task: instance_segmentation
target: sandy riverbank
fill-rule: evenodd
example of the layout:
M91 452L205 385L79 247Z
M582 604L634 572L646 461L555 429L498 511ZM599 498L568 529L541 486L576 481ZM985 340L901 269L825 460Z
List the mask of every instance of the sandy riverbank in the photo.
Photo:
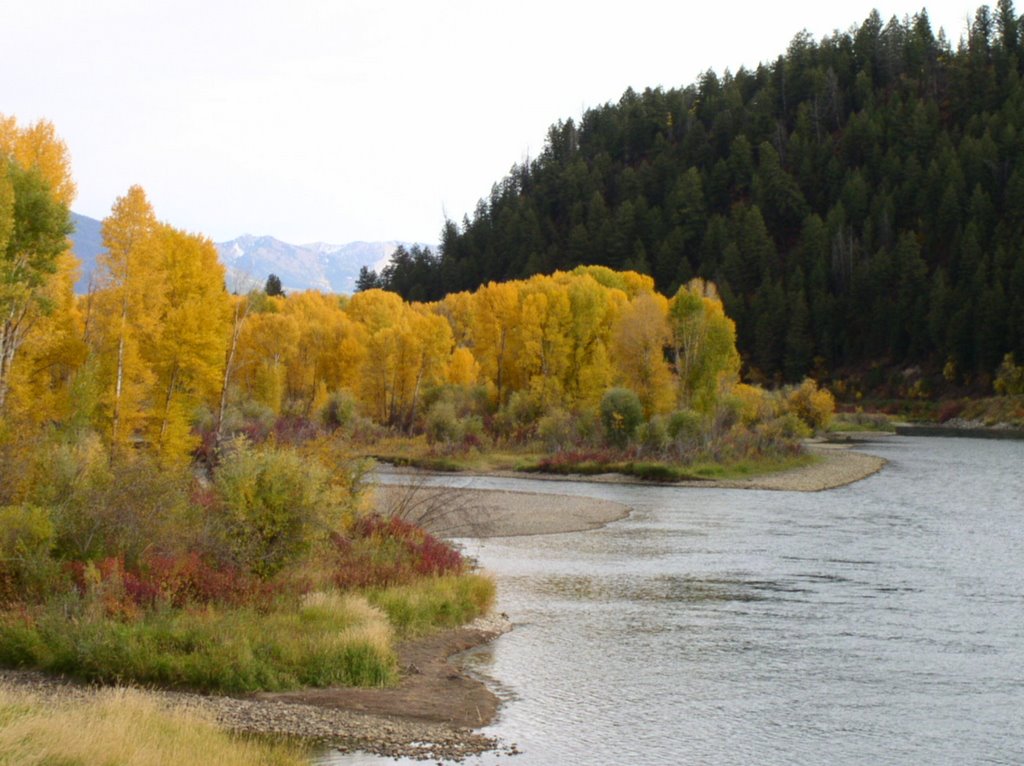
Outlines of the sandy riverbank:
M432 474L414 469L387 468L386 473L402 477L400 485L377 485L374 498L378 510L385 514L397 513L421 524L436 534L448 537L494 537L582 531L596 528L628 516L629 507L617 503L583 497L559 495L555 486L551 494L477 489L470 486L474 476L482 476L562 482L566 481L645 485L652 484L619 474L608 474L583 476L524 473L506 471L477 474L466 472L439 475L456 479L465 478L466 486L451 488L430 487L421 479ZM884 459L850 450L846 444L814 443L807 449L819 459L813 464L790 470L744 479L685 481L660 486L815 492L844 486L873 475L885 465Z

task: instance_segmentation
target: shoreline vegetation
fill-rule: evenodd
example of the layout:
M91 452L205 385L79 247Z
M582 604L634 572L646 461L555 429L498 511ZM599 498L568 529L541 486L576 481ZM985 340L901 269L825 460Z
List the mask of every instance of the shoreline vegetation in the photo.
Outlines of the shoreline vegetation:
M228 696L162 689L112 690L30 670L0 670L0 717L10 716L5 707L13 704L20 712L57 703L61 712L69 706L81 713L83 703L100 705L151 706L160 714L198 716L231 735L253 763L289 765L310 757L310 743L343 751L360 750L391 757L460 759L490 750L512 755L516 747L472 731L491 722L500 702L486 685L460 670L451 660L453 655L497 638L512 626L503 615L491 615L458 627L412 635L396 646L399 684L388 688L340 687ZM424 472L405 469L387 472L406 485L380 485L374 500L379 511L432 514L440 495L446 495L445 513L436 513L424 523L447 537L546 534L593 529L626 517L631 509L621 504L589 498L525 492L491 491L466 487L453 490L432 488L423 483ZM810 447L817 459L809 465L760 477L681 483L686 486L818 491L863 479L880 469L885 461L835 445L817 444ZM269 755L254 755L261 743L249 741L255 735L299 740L300 745L276 745ZM626 476L578 477L583 481L642 483ZM528 476L553 481L575 480L567 476Z

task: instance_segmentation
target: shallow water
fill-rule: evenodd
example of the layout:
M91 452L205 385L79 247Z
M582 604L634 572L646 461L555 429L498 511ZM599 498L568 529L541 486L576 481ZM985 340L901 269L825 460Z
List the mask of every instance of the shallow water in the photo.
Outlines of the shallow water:
M594 496L626 503L635 509L630 518L593 532L463 542L498 578L500 608L516 622L515 631L465 657L466 665L489 680L505 701L498 722L484 731L522 749L511 764L903 764L1024 763L1024 442L896 437L865 449L891 461L880 474L848 487L823 493L792 493L479 479L472 486ZM324 759L323 764L380 764L386 760L363 754ZM509 757L484 756L468 763L509 763Z

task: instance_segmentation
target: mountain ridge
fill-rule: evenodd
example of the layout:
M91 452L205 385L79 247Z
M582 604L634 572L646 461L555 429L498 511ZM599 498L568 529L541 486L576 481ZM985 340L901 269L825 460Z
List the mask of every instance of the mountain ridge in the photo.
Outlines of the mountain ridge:
M382 270L398 247L433 246L396 240L374 242L361 240L340 244L318 241L302 244L292 244L268 234L255 235L247 233L228 241L215 243L221 261L227 270L227 286L234 291L262 287L270 273L277 274L286 290L297 291L312 289L335 293L352 293L361 267L365 266L376 271ZM75 229L71 236L73 249L82 264L80 277L75 286L76 294L88 293L90 279L96 268L97 257L103 252L101 221L72 211L71 216Z

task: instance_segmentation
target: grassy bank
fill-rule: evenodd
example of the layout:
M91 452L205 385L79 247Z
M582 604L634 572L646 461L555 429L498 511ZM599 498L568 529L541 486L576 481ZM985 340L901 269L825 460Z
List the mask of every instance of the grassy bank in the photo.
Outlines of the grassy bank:
M394 639L452 626L472 619L490 608L494 595L494 582L479 574L422 578L406 585L369 589L366 593L312 592L296 602L281 601L268 610L208 605L201 608L152 610L130 619L107 614L91 604L66 600L4 613L0 618L0 662L6 666L34 668L93 681L150 683L168 687L235 693L336 685L385 686L397 680Z
M135 766L164 766L169 763L191 764L215 763L219 766L301 766L309 762L310 754L294 744L275 744L229 735L198 715L180 710L165 710L143 692L123 689L104 690L88 701L71 701L58 704L30 693L0 687L0 766L86 766L90 764L121 764Z
M719 461L699 458L685 462L656 458L630 457L628 453L604 449L548 453L530 446L518 450L486 451L472 451L456 454L436 454L423 439L389 439L388 451L376 450L375 459L394 465L444 473L453 472L486 473L513 471L527 473L545 473L561 475L592 475L616 473L651 482L671 482L709 479L730 480L780 472L813 464L817 458L807 454L784 454L770 453L742 458L728 458ZM892 430L887 424L882 430Z

